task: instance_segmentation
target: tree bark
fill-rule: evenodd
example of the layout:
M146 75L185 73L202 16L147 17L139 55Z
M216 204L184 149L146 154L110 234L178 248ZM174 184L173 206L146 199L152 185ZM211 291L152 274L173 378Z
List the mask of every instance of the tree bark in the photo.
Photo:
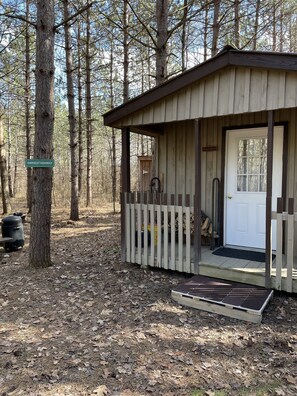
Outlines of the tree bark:
M3 209L3 214L8 214L11 210L10 197L9 192L8 179L7 164L5 151L4 146L4 141L3 120L3 114L0 109L0 166L1 188L2 201Z
M78 177L78 134L74 99L73 66L73 61L71 39L71 31L69 22L64 24L65 44L66 63L67 83L68 113L69 124L70 142L71 171L71 195L70 216L70 220L76 221L79 220L79 200ZM69 15L69 0L63 0L64 10L64 19L68 21Z
M156 0L156 15L157 23L156 60L156 84L158 85L162 83L166 80L167 76L167 50L168 28L168 0Z
M26 158L29 159L31 158L31 126L30 117L31 95L31 75L30 69L31 65L30 56L30 29L29 22L26 22L25 31L25 85L25 118L26 140ZM32 168L27 167L27 202L28 212L31 213L32 199ZM26 18L29 19L30 13L30 0L26 0Z
M206 61L208 56L208 32L209 16L208 18L209 12L209 4L207 4L205 5L204 14L204 23L203 42L203 60Z
M235 0L234 3L234 39L236 48L239 48L240 46L240 0Z
M284 38L284 5L283 1L281 1L280 6L280 10L279 21L280 25L279 42L279 51L282 52L283 52Z
M113 211L115 214L116 208L115 209L116 197L116 184L117 180L116 175L116 139L115 128L112 128L112 134L111 139L112 137L110 158L111 160L111 171L112 189L112 193ZM111 101L110 102L111 108L114 108L114 84L113 80L114 76L114 69L113 42L111 42L110 63L110 97ZM124 96L125 94L125 87L124 89ZM125 75L124 77L124 82L125 80ZM128 97L125 99L128 100Z
M79 194L81 197L82 187L83 165L82 166L83 158L83 97L82 76L82 72L81 59L82 55L81 46L81 35L80 24L78 21L77 38L77 46L78 64L77 71L78 93L78 147L79 145L78 154L78 182Z
M127 0L124 0L123 9L123 54L124 58L123 65L123 72L124 76L123 83L123 101L124 103L128 101L129 99L129 47L128 38L129 40L128 31L128 16L129 18L128 9L128 4Z
M273 34L272 41L273 39L272 47L272 51L276 51L277 35L276 30L277 32L276 26L277 22L276 17L276 5L275 0L273 1L272 10L272 22Z
M218 50L217 46L218 46L219 31L220 29L219 19L220 5L221 1L219 0L214 0L213 22L213 35L212 42L211 55L212 57L215 56Z
M54 0L37 0L36 43L36 81L35 130L34 158L52 159L53 147L52 141L53 139L54 115L54 11ZM32 206L31 229L29 252L29 265L33 267L47 267L51 265L50 235L51 221L52 168L33 168L32 191Z
M11 198L14 197L15 192L12 183L12 170L11 161L12 163L11 154L11 126L10 113L8 113L8 118L7 137L7 145L8 149L7 156L7 163L8 183L9 195Z
M92 118L92 112L91 89L91 65L90 42L91 38L90 25L90 9L88 9L86 15L86 30L87 28L86 37L86 123L87 145L87 187L86 202L86 206L92 206L92 173L93 151L93 141Z
M254 31L253 42L253 50L256 50L257 48L257 42L258 36L259 24L260 6L260 1L262 0L257 0L256 4L255 17Z
M184 0L183 7L183 16L182 33L182 37L181 42L182 40L182 46L181 50L182 50L181 56L182 60L182 72L184 72L187 68L187 49L188 37L187 30L188 26L187 22L188 12L188 0Z

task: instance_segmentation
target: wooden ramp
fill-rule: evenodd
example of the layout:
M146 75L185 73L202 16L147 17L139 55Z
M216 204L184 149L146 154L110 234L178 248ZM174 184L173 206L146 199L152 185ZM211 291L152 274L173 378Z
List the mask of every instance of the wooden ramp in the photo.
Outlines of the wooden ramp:
M173 289L171 294L173 299L182 305L207 311L238 319L256 323L260 323L262 319L262 314L266 306L273 295L273 291L262 287L250 285L203 276L198 275L193 277L184 283L179 285Z

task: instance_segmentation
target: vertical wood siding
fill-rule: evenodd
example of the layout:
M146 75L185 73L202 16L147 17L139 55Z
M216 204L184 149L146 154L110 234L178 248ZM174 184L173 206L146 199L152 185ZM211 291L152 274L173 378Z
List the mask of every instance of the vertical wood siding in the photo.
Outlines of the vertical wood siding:
M193 83L192 85L180 90L174 94L164 98L129 116L124 118L118 122L118 127L168 122L235 114L240 114L285 108L291 108L297 106L297 73L292 71L289 72L257 68L239 67L228 67L204 79Z

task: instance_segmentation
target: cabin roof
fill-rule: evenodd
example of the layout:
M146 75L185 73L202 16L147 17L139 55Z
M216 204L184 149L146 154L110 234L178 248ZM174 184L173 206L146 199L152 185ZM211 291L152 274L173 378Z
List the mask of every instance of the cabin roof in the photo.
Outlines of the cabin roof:
M179 91L224 69L231 66L238 67L256 68L282 71L297 72L297 54L293 53L268 52L258 51L245 51L236 49L230 46L226 46L222 51L212 58L184 72L176 77L171 79L160 85L153 88L104 114L104 124L110 126L116 126L120 120L157 102Z

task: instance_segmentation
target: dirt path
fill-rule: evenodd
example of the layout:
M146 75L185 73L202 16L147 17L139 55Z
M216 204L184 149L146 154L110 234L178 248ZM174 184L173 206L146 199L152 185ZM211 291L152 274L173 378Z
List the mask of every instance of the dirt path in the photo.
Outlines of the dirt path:
M124 396L157 395L167 396L171 395L207 396L244 395L261 396L268 395L289 396L297 395L297 299L283 295L275 296L265 312L262 325L251 324L179 306L170 297L171 288L185 279L185 275L161 270L142 270L139 266L120 263L119 239L119 216L111 214L106 211L85 211L77 224L67 222L67 212L54 212L52 235L52 255L54 264L50 269L32 270L27 267L27 243L23 250L2 258L0 278L0 395L52 396L67 395L120 395ZM25 224L27 234L29 225Z

